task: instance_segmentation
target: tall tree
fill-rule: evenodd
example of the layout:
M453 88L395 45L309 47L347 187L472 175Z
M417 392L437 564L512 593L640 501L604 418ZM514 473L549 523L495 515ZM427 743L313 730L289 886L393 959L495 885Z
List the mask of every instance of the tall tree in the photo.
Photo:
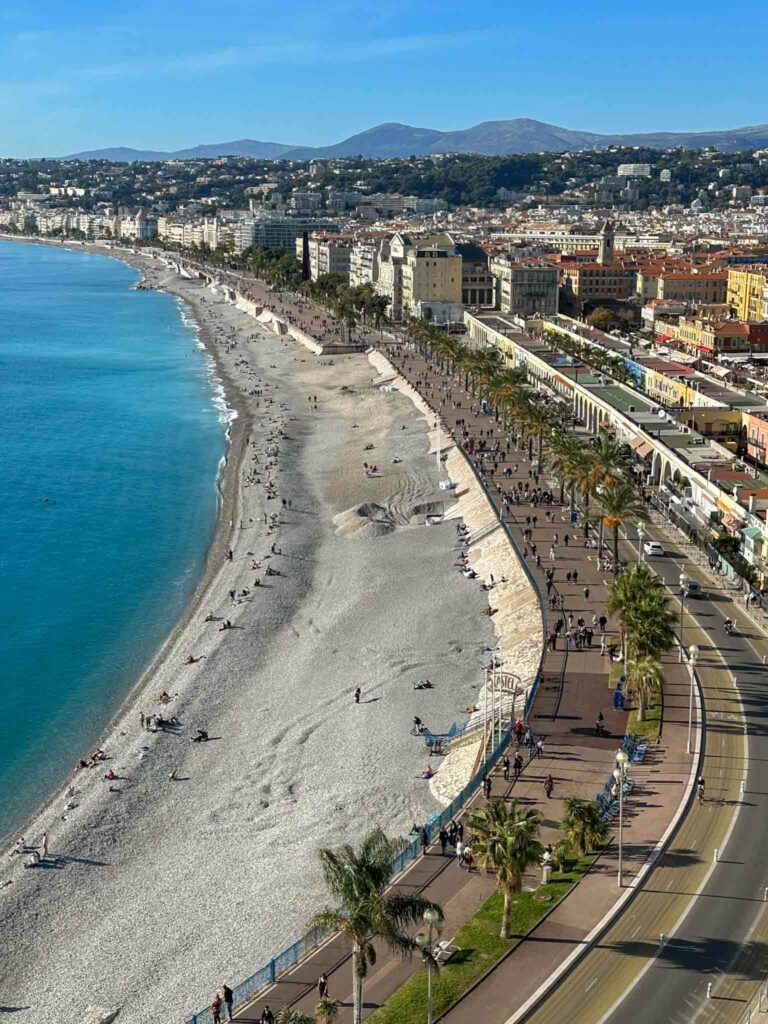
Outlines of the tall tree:
M498 887L503 896L504 908L500 934L502 938L510 938L512 898L522 890L522 877L528 867L539 862L543 854L543 847L539 839L539 817L536 811L519 808L517 801L513 800L508 805L501 801L491 802L473 814L467 826L472 835L472 851L480 867L495 873Z
M567 797L564 802L564 814L560 827L567 841L583 855L596 846L606 841L609 831L607 824L602 821L600 809L596 802L574 797Z
M426 909L436 909L442 918L442 908L416 893L387 893L386 889L392 870L394 859L406 847L402 841L388 838L382 830L376 828L364 839L357 850L348 844L338 849L320 849L319 856L327 887L341 905L336 909L328 907L313 917L311 927L340 932L352 945L353 989L353 1024L361 1024L364 982L369 969L376 961L375 941L380 940L394 952L409 953L418 948L408 929L422 920Z
M619 527L632 523L649 521L650 516L630 484L620 484L602 486L596 496L595 505L595 512L602 520L604 527L613 531L613 573L618 576L619 566Z

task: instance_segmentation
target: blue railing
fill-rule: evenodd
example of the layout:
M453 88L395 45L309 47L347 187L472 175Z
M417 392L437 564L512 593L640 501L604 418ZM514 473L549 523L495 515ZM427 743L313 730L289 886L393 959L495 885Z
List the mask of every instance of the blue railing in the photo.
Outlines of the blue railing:
M234 1005L240 1006L274 983L333 933L312 929L254 974L233 989ZM510 723L494 750L484 759L478 770L469 782L443 811L433 817L424 826L430 841L434 841L443 827L449 824L475 795L481 787L483 776L498 763L507 747L512 733L514 723ZM546 647L546 632L544 602L538 582L520 552L506 522L501 517L499 521L515 551L535 592L541 609L542 623L542 648L534 680L526 696L524 708L524 717L528 716L538 688ZM414 840L396 857L392 867L392 879L396 878L421 854L422 846L419 838ZM495 510L495 504L485 484L462 445L456 442L491 505ZM213 1015L208 1007L192 1016L187 1024L213 1024ZM466 732L468 723L453 725L447 735L454 737Z

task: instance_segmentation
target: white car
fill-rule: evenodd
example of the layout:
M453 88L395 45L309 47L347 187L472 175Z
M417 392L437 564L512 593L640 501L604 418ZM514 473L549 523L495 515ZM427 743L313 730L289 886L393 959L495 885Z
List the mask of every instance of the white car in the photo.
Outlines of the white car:
M649 540L644 542L643 549L646 555L653 556L660 556L664 554L664 551L662 545L656 541Z

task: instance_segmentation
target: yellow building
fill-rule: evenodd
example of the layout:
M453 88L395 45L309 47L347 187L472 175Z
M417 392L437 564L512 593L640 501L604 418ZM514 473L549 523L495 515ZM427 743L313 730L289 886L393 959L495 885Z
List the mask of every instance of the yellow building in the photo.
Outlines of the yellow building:
M763 319L763 298L765 289L768 282L768 270L765 266L753 265L728 268L727 294L727 302L734 308L735 314L741 320L759 321Z
M420 303L443 303L462 304L462 257L453 245L443 245L420 242L405 249L402 271L402 301L404 311L415 310Z

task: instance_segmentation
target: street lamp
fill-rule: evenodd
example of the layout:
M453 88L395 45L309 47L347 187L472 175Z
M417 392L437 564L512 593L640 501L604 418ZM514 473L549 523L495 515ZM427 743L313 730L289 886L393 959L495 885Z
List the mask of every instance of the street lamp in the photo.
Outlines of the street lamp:
M679 662L682 663L684 659L683 630L684 604L688 579L687 575L681 571L678 581L680 590L680 621L679 644Z
M689 658L690 691L689 698L689 716L687 742L687 753L691 755L692 749L691 741L692 735L693 705L694 697L694 686L695 666L698 658L699 648L695 645L691 645L688 652Z
M619 750L616 755L617 768L613 771L613 776L618 786L619 796L619 852L618 875L618 886L623 887L623 786L627 771L627 766L629 759L627 753L623 750Z
M418 933L415 937L415 942L424 951L424 959L427 964L428 979L427 1024L432 1024L433 1017L432 992L432 977L434 934L435 929L439 933L439 926L440 914L435 908L428 908L423 915L423 919L428 928L428 934Z
M645 533L645 529L643 524L639 523L637 527L638 538L639 554L639 559L641 562L644 561L644 554L643 541Z

